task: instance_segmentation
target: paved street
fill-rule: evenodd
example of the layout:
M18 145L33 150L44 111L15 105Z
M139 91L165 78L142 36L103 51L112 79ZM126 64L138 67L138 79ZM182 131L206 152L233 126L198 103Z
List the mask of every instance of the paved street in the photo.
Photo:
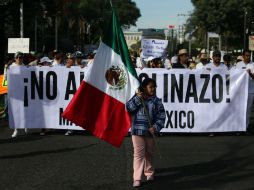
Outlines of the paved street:
M78 134L68 137L64 136L64 131L52 132L42 138L36 130L27 136L22 136L15 140L9 139L12 131L6 127L1 126L0 131L0 190L34 190L47 189L62 190L79 189L90 190L125 189L127 190L132 189L132 146L130 137L126 137L124 143L119 150L87 134ZM139 189L161 189L184 190L204 190L208 189L225 190L241 190L254 189L254 136L238 136L232 134L228 135L218 135L214 137L209 137L205 135L172 135L160 137L158 143L163 156L160 160L158 156L155 157L156 173L156 181L152 183L146 183Z

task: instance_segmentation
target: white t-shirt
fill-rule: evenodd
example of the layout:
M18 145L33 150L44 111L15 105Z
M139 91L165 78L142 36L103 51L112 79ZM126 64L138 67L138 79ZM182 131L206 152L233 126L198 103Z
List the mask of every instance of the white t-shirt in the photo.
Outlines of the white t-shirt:
M201 62L200 62L196 65L196 69L202 69L206 66Z
M241 69L245 70L250 69L252 74L253 72L254 74L254 63L252 62L250 62L246 64L245 65L244 61L240 61L242 62L238 62L235 67L237 69ZM252 94L254 93L254 81L250 76L249 78L249 84L248 91L251 95Z
M21 65L16 64L16 62L14 62L9 66L24 66L23 62Z
M208 70L217 69L224 69L228 70L227 66L222 63L219 63L221 64L217 66L212 62L207 64L204 66L204 69L210 69Z
M64 64L60 63L61 64L58 63L54 60L52 64L52 66L64 66Z
M16 64L16 62L14 62L10 65L9 68L7 68L4 70L4 79L7 80L8 80L7 76L8 78L8 69L10 68L10 67L17 66L24 66L23 62L21 65Z
M165 59L164 66L166 69L171 69L172 67L172 66L169 59L167 59L169 58Z
M139 68L144 68L145 66L144 62L141 57L137 57L136 60L136 67Z

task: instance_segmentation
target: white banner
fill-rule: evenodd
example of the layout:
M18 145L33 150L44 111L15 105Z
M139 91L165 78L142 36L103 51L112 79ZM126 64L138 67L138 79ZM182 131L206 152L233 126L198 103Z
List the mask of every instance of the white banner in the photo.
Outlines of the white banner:
M215 132L238 131L246 131L246 115L248 92L248 76L245 71L234 69L228 71L217 69L213 71L201 70L191 70L175 69L171 70L159 69L143 69L138 77L141 79L149 76L157 81L157 96L162 99L166 112L167 117L165 127L161 132Z
M141 43L142 51L142 58L147 58L153 56L151 57L157 58L164 57L168 54L167 53L168 40L149 39L148 39L142 39Z
M149 76L157 81L157 97L162 98L165 108L167 117L165 127L161 132L214 132L237 131L246 131L246 115L248 92L248 82L249 77L245 71L234 69L230 71L218 70L210 72L206 70L186 70L146 69L141 70L137 69L139 76L139 80ZM44 128L67 129L75 129L79 130L82 129L61 118L61 114L68 104L83 78L86 72L86 68L73 67L69 69L62 67L11 67L9 71L9 90L8 94L9 102L9 120L11 128Z

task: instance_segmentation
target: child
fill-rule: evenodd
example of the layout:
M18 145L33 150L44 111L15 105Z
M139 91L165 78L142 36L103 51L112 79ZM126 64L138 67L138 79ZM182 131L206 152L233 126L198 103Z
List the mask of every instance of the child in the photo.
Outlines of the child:
M128 101L126 105L128 111L132 116L132 129L131 131L134 150L134 154L133 167L134 171L133 176L133 187L137 187L141 186L141 178L143 170L146 177L148 181L154 180L154 170L152 162L152 156L154 152L155 146L153 136L154 134L159 132L164 126L166 116L165 113L164 107L161 100L156 96L156 83L153 79L147 78L142 82L140 89L133 98Z

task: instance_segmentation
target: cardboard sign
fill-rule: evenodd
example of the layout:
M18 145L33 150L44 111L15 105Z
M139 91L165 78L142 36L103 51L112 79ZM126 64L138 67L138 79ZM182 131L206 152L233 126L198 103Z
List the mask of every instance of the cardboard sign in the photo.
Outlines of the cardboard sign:
M29 47L30 39L28 38L8 38L8 53L15 53L19 51L23 53L29 53Z

